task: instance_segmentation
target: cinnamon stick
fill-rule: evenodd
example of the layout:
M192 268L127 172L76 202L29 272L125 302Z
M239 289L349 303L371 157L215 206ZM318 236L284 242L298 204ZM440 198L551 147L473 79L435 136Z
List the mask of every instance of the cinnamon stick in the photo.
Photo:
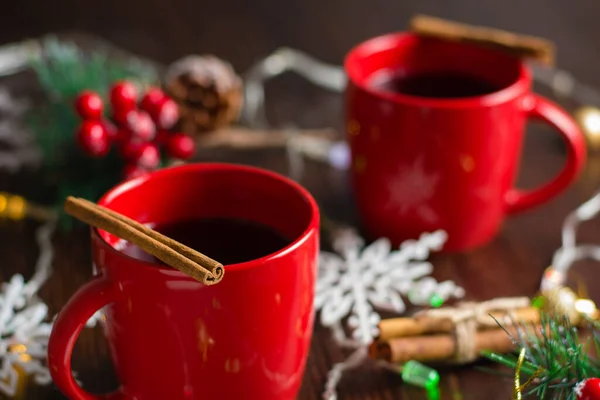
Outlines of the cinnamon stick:
M452 334L440 334L438 335L430 335L411 337L397 338L384 342L375 342L370 345L369 350L370 357L374 359L380 359L395 363L402 363L411 360L423 362L446 362L452 360L457 350L456 340ZM474 335L475 345L475 349L478 355L485 350L500 353L506 353L514 350L514 344L506 331L500 328L479 331ZM516 329L513 327L506 327L507 331L512 335L516 335ZM539 332L540 328L536 326L535 330Z
M200 150L206 149L225 148L229 148L242 150L264 148L281 148L287 145L289 140L294 140L304 143L332 143L338 138L334 129L322 129L300 130L295 134L291 135L287 132L279 130L257 130L235 127L231 127L200 135L196 138L196 142Z
M401 337L416 336L428 333L440 333L451 332L454 327L454 322L448 318L438 319L440 318L430 318L425 316L420 318L394 318L382 320L379 324L379 336L376 338L380 341L386 341L394 338Z
M439 38L446 40L475 43L484 46L496 48L514 55L520 58L534 59L546 65L551 66L555 65L555 45L550 41L537 37L519 34L511 32L487 27L464 24L424 15L417 15L410 20L410 29L419 35Z
M224 272L222 264L141 224L113 211L86 200L72 197L68 197L65 203L65 209L68 214L90 225L108 232L138 246L143 250L154 256L168 265L173 267L207 285L212 285L217 283L222 279Z
M380 341L386 341L394 338L414 336L433 333L447 333L452 332L454 328L454 324L452 320L448 318L440 318L428 317L426 314L422 316L411 318L394 318L382 320L379 324L379 335L377 339ZM510 312L502 311L495 311L490 313L494 318L486 314L483 318L478 318L478 325L479 329L486 329L498 327L496 320L500 321L513 320L517 322L522 322L530 324L536 324L540 322L541 318L539 310L533 307L525 307Z
M139 231L160 242L186 257L209 270L215 278L220 280L224 272L224 269L221 263L199 252L156 231L140 223L110 209L103 207L103 211L113 217L135 228ZM94 205L94 203L84 199L80 199L80 201L85 202L89 205Z

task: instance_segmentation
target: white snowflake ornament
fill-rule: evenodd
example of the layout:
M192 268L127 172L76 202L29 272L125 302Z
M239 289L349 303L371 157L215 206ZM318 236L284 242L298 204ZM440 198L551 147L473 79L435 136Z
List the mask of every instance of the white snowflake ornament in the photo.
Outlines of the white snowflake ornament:
M452 297L464 297L464 290L450 281L439 283L430 276L434 267L426 261L431 250L440 250L448 237L444 231L425 233L418 239L404 242L398 250L392 250L389 239L382 238L365 247L363 239L352 231L344 231L334 239L333 247L339 254L321 251L319 263L319 273L316 286L315 307L320 313L320 321L325 326L332 327L341 323L342 319L348 316L348 325L352 332L352 338L363 344L368 344L379 334L378 325L381 318L375 308L390 310L401 314L407 309L402 296L411 294L410 299L415 305L427 305L434 294L445 300Z

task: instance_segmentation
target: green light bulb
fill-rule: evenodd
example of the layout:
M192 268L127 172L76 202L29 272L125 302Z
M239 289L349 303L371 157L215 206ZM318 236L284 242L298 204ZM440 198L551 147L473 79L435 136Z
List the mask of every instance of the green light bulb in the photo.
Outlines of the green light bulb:
M430 301L430 306L434 308L438 308L442 306L444 304L444 300L443 297L438 294L435 294L431 296Z
M410 360L402 368L402 378L405 383L420 387L427 389L428 393L437 390L440 379L440 377L437 371L424 365L419 362Z
M536 296L538 297L534 297L531 302L532 307L540 309L543 309L545 305L545 298L542 296Z
M441 396L441 395L440 391L438 387L433 387L435 388L429 388L425 391L427 391L427 396L428 400L439 400Z

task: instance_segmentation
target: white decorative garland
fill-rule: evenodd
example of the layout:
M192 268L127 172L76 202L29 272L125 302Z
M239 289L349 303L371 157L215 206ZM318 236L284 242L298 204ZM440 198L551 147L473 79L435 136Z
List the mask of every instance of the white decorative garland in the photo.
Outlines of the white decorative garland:
M52 381L49 372L45 364L47 355L47 346L52 324L47 321L48 307L37 295L38 291L48 278L52 271L53 250L51 238L55 229L56 221L52 220L39 227L36 232L36 239L40 252L32 278L26 284L22 275L16 274L11 279L0 286L0 359L2 363L0 370L0 392L8 396L14 396L18 388L19 377L16 367L20 367L26 374L33 376L36 383L41 384L47 384Z
M54 254L52 243L52 238L56 225L56 220L52 219L39 227L36 232L36 241L39 247L39 254L33 275L27 283L21 274L14 274L9 281L0 285L0 393L11 397L17 394L19 380L18 368L28 375L33 377L37 384L49 384L52 380L46 364L48 340L52 329L52 322L48 315L48 306L38 295L38 291L52 274L52 265ZM85 325L91 327L95 326L100 316L97 312Z
M7 144L10 148L7 150L0 150L0 169L7 169L10 173L15 173L25 166L29 166L36 165L40 160L40 150L31 145L33 139L27 131L22 121L25 113L29 107L28 102L22 99L15 98L11 92L5 87L0 87L0 114L3 118L0 121L0 142Z
M542 278L541 289L546 290L556 287L564 286L566 284L568 271L575 262L586 259L600 261L600 245L588 243L578 244L576 238L576 234L577 228L581 222L587 221L597 217L600 212L600 190L589 199L568 215L565 219L562 228L562 244L560 248L555 251L552 262L552 266L548 268Z

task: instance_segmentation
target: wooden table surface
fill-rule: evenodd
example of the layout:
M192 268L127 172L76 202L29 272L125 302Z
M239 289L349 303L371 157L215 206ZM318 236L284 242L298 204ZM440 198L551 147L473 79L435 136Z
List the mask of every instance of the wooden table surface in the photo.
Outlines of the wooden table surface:
M298 48L328 62L340 63L343 55L353 44L373 35L403 28L412 13L424 12L472 23L484 24L544 36L558 42L559 64L584 82L600 87L600 74L596 73L600 60L600 42L597 38L600 3L592 1L571 2L538 0L527 1L509 0L484 5L477 0L449 2L372 0L368 2L341 0L328 1L224 0L212 2L158 1L107 1L85 4L73 1L49 2L27 0L8 4L0 19L0 41L7 42L56 30L81 29L98 34L127 49L166 63L186 54L211 52L232 61L239 71L244 71L254 61L281 46ZM452 279L465 288L469 298L483 300L498 296L533 295L539 287L540 278L560 242L560 228L565 216L600 186L600 156L591 155L585 172L576 184L553 201L530 212L510 218L493 242L472 252L434 257L435 276L440 279ZM269 88L269 114L274 122L293 121L306 127L341 126L341 104L339 95L324 92L293 76L281 78ZM55 236L55 272L41 293L55 314L79 286L91 277L89 241L85 230ZM313 193L329 217L350 223L357 221L347 174L310 162L301 183ZM565 149L550 128L532 125L529 130L519 181L521 187L533 187L551 177L562 166ZM348 373L339 385L340 400L423 399L422 391L404 386L399 377L388 372L365 367ZM102 392L117 386L117 380L113 373L105 341L99 329L88 329L83 333L77 345L73 366L88 390ZM0 278L5 279L18 272L30 277L37 254L34 238L35 222L0 223ZM456 399L455 392L461 392L464 399L509 399L511 394L511 380L487 374L470 366L444 371L442 378L442 394L445 399ZM327 329L317 326L299 400L319 399L329 367L348 355L334 344ZM286 174L285 154L277 150L202 154L198 161L217 159L257 165ZM35 183L27 173L12 175L0 172L0 190L27 193ZM594 300L600 301L598 274L593 263L579 263L576 271L586 282ZM27 399L60 399L64 397L52 386L44 387L29 385ZM600 242L600 220L583 224L579 238L583 241Z

